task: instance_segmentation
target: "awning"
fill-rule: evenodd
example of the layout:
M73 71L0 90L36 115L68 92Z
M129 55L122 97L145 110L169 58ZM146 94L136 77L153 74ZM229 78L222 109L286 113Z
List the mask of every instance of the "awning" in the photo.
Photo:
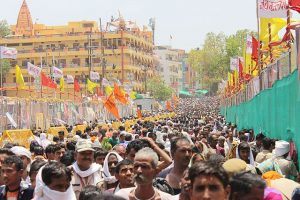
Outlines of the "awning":
M208 90L196 90L196 93L200 94L204 94L208 93Z
M179 90L179 95L192 96L188 91L182 90L180 92Z

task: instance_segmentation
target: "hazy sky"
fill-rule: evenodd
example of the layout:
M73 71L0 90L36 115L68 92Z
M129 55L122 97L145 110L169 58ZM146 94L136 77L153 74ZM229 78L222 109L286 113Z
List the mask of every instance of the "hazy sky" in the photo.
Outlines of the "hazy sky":
M171 45L175 48L189 49L198 47L203 43L206 33L211 32L223 32L227 34L235 33L238 29L246 29L257 30L256 13L256 0L104 0L26 0L34 23L38 18L38 23L42 23L48 25L65 25L69 21L92 20L98 21L101 16L103 22L108 22L113 14L117 18L119 9L125 19L129 19L138 23L138 25L148 25L149 18L156 17L156 45ZM16 24L18 13L23 0L0 0L0 19L6 19L9 24ZM172 34L172 41L169 39Z

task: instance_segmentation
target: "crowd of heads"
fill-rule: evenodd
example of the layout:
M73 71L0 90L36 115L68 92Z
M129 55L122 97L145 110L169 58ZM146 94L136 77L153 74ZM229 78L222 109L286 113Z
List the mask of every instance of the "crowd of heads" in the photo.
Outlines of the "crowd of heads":
M0 149L0 199L32 199L43 200L48 199L59 200L129 199L142 200L165 199L193 200L200 199L230 199L234 200L253 199L298 199L300 194L300 185L298 184L297 153L294 143L267 137L264 133L256 133L251 129L241 129L236 125L225 120L219 113L219 100L215 97L195 98L180 99L175 109L176 116L163 119L157 119L152 121L138 120L129 130L122 124L116 129L107 121L107 127L99 126L96 121L87 125L85 131L73 130L75 126L66 126L68 134L60 130L56 136L51 138L40 130L34 130L35 140L31 141L29 149L17 144L7 143ZM160 113L148 113L154 115Z

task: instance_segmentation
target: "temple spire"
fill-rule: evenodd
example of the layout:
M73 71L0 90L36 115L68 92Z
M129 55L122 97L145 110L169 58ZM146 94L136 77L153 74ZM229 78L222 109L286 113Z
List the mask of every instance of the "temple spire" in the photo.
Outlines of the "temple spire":
M33 35L33 25L31 15L29 9L27 5L26 0L24 0L21 7L19 12L18 17L16 28L16 35Z

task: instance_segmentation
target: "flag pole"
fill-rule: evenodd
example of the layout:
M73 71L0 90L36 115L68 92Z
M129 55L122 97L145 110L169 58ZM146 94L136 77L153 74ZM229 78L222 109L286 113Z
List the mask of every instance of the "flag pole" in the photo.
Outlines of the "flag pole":
M289 73L291 73L291 37L290 22L291 20L290 19L291 17L290 8L288 5L287 14L287 30L289 39L287 44L289 57L289 63L288 70L289 68Z
M272 38L271 31L271 23L268 23L268 27L269 39L269 46L268 44L269 48L270 60L271 63L273 63L273 58L272 49L271 42Z

